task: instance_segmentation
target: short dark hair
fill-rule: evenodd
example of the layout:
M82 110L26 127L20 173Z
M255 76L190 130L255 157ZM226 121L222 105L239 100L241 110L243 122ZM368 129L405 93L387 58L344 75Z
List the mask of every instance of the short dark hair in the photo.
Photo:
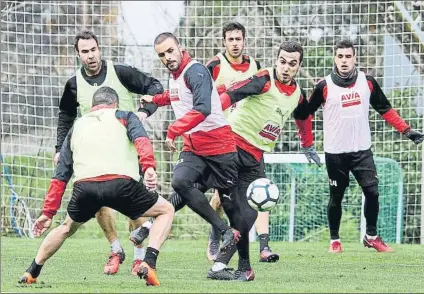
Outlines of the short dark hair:
M79 52L78 43L80 39L86 40L93 39L96 41L97 47L98 45L98 40L95 34L92 32L88 30L84 30L82 31L76 35L74 45L76 51Z
M226 23L223 27L222 34L224 40L226 36L226 32L237 30L240 30L242 33L243 38L245 38L246 32L246 30L244 26L238 22L228 22L230 23Z
M117 93L114 89L104 86L106 87L102 87L95 91L95 92L92 99L92 107L102 104L111 105L115 103L119 103L119 97Z
M334 55L336 55L337 48L338 49L352 48L353 52L353 55L357 54L353 43L349 40L342 40L336 43L334 50Z
M287 52L298 52L300 53L299 62L302 62L303 60L303 49L302 45L298 42L294 41L284 41L280 46L277 54L277 58L278 58L281 51L283 50Z
M154 45L158 45L165 41L165 40L169 38L173 39L176 43L177 44L179 44L179 42L176 36L173 34L169 32L163 32L156 37L154 41Z

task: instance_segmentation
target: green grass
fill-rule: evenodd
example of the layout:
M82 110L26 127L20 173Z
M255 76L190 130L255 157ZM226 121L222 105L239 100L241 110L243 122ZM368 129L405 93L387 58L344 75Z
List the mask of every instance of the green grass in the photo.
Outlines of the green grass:
M256 277L254 281L249 283L212 281L206 279L206 274L210 266L205 257L205 240L168 240L161 252L158 261L158 273L162 286L155 288L145 286L144 282L130 275L130 267L132 259L132 248L128 241L122 241L128 259L122 264L117 276L107 276L103 275L103 266L109 250L107 242L103 239L80 239L77 235L68 240L52 259L48 261L44 267L37 284L26 287L18 287L16 282L30 264L42 240L38 238L34 240L2 237L1 242L1 292L31 292L35 293L54 292L93 292L97 293L152 292L192 293L201 292L241 293L278 292L424 292L423 274L424 270L424 245L395 245L396 253L384 254L365 248L360 243L345 243L343 255L330 255L326 252L328 243L311 243L307 242L289 243L271 243L273 250L282 253L279 263L268 264L258 263L258 243L251 243L252 266L255 270ZM237 266L234 261L231 266Z

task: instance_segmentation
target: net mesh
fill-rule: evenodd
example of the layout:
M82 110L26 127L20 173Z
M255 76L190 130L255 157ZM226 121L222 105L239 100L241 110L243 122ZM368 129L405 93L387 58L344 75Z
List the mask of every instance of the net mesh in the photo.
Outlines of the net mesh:
M279 155L276 163L271 160L267 161L266 170L268 177L279 186L281 196L277 209L273 209L270 219L270 234L272 240L279 241L326 241L329 237L329 231L327 227L327 205L329 197L329 190L328 179L325 168L313 164L290 162L293 155ZM403 217L402 202L403 178L402 171L398 163L391 159L376 157L375 162L379 178L380 208L378 223L378 233L388 242L396 242L396 237L402 235L402 223ZM351 173L349 187L346 191L342 205L343 211L340 234L344 241L360 241L361 225L362 191ZM290 213L294 214L294 222L290 223ZM290 229L292 229L293 238L290 240ZM282 159L286 163L278 163ZM295 198L295 202L290 201ZM399 205L401 206L398 214Z
M14 189L27 204L33 217L38 216L53 170L52 160L56 138L57 117L59 101L66 82L74 73L78 65L73 46L73 38L83 27L93 30L98 37L103 58L130 64L150 73L168 87L168 74L154 52L152 45L155 36L164 31L174 32L180 37L182 45L199 61L205 62L222 50L221 29L224 22L234 20L241 22L247 28L247 42L246 53L257 58L263 67L273 66L278 46L283 40L292 39L301 42L305 50L303 66L297 79L309 94L314 84L332 69L332 48L340 38L349 38L357 47L357 59L360 69L374 75L383 88L393 106L407 122L417 129L423 130L423 107L424 45L423 30L424 7L421 1L241 1L67 1L1 1L1 64L2 152L10 171ZM414 145L387 125L375 111L370 111L374 155L394 160L400 164L403 172L403 214L402 241L412 243L421 241L422 147ZM160 194L169 195L172 165L176 158L166 150L163 143L168 125L174 118L168 107L154 114L145 125L154 143L159 168ZM174 235L191 237L206 236L208 226L188 209L184 209L177 216L173 229ZM298 153L299 147L295 124L289 121L279 139L276 151ZM9 184L2 180L2 233L13 233L9 211L11 196ZM314 132L317 149L322 151L322 113L317 112L314 122ZM68 189L55 222L60 223L66 214L66 207L70 194ZM93 220L86 225L87 234L102 236L102 232ZM127 232L126 219L122 216L116 216L119 232ZM325 223L325 214L320 214L320 222Z

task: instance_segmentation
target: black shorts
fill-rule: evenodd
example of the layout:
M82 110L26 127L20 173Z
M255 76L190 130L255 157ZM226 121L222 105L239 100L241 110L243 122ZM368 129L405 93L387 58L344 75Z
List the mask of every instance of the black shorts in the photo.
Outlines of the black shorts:
M260 163L249 153L242 149L238 148L237 147L238 153L239 164L238 169L238 175L239 181L241 181L249 184L255 180L261 178L266 178L265 169L264 158L262 157Z
M350 153L334 154L325 153L325 158L327 171L329 180L330 188L345 188L349 186L349 172L351 171L358 183L362 187L366 187L378 184L378 177L371 149Z
M236 152L210 156L200 156L188 151L185 151L180 153L179 159L174 167L174 174L180 167L187 167L195 170L203 176L200 182L208 188L222 189L223 188L230 188L237 184L237 179L238 171L237 173L238 160Z
M67 209L69 215L73 221L84 223L93 218L100 208L105 206L116 210L133 220L137 219L154 205L158 199L158 193L148 191L144 185L132 179L120 179L122 178L99 182L85 182L83 181L74 183L72 196Z

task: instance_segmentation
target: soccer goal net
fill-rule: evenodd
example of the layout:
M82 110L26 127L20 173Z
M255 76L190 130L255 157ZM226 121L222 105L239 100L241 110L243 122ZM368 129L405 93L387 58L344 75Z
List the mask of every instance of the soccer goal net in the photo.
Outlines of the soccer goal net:
M304 48L303 64L297 78L300 85L310 94L316 82L331 72L333 65L333 47L340 39L350 39L357 48L357 62L359 69L375 76L392 105L408 123L418 130L423 130L424 65L422 55L424 44L423 29L424 1L257 1L239 0L217 1L1 1L1 143L2 162L1 201L1 232L8 235L28 235L27 230L20 230L19 226L29 227L31 221L40 215L42 205L54 168L52 161L56 139L56 129L59 102L67 80L74 75L79 66L73 45L75 35L84 28L92 30L98 37L102 58L132 65L156 77L168 88L169 73L161 63L153 48L153 40L159 33L167 31L175 33L180 39L182 46L197 60L204 63L222 50L222 27L225 22L238 21L247 28L245 53L256 58L264 68L273 66L279 45L285 40L298 40ZM422 201L423 197L422 146L416 146L386 123L372 108L370 114L374 155L379 159L378 168L388 176L381 178L380 191L382 201L380 222L384 237L394 241L400 235L401 242L419 243L424 234ZM284 200L272 214L271 223L272 235L279 240L317 240L326 223L325 209L328 198L325 173L306 163L274 163L268 165L270 177L284 177L276 182L284 183ZM153 141L158 168L159 192L166 197L170 194L172 170L178 154L171 154L164 145L167 127L174 119L172 111L164 106L145 122L145 127ZM174 237L207 237L209 226L189 209L186 208L177 214L172 231ZM352 236L352 240L359 240L361 195L356 185L352 184L345 198L343 231ZM296 127L293 121L288 121L274 151L278 153L300 154ZM317 111L314 120L314 134L317 151L322 151L322 111ZM103 238L103 233L94 219L84 226L82 232ZM71 191L68 186L60 211L53 221L58 225L64 219ZM127 219L117 214L117 227L121 234L127 234ZM388 175L386 169L398 170L394 162L400 165L404 188L397 184L401 177ZM402 203L397 205L398 196L395 187L403 192ZM289 207L292 189L296 205ZM289 210L294 208L294 220L290 220ZM402 221L396 220L400 209ZM312 177L300 177L310 172Z
M330 239L327 223L327 205L329 198L329 184L325 165L319 167L313 163L309 163L303 154L276 154L266 154L265 159L267 177L278 185L281 197L276 209L272 210L270 217L270 235L273 240L280 241L322 241ZM387 158L376 157L375 161L379 178L380 210L378 221L379 234L389 242L400 243L403 232L403 175L400 165L394 160ZM349 187L346 191L343 203L343 213L340 231L340 236L347 241L359 241L363 237L365 226L365 220L363 214L364 197L360 188L351 173ZM325 163L324 155L321 155L321 162Z

